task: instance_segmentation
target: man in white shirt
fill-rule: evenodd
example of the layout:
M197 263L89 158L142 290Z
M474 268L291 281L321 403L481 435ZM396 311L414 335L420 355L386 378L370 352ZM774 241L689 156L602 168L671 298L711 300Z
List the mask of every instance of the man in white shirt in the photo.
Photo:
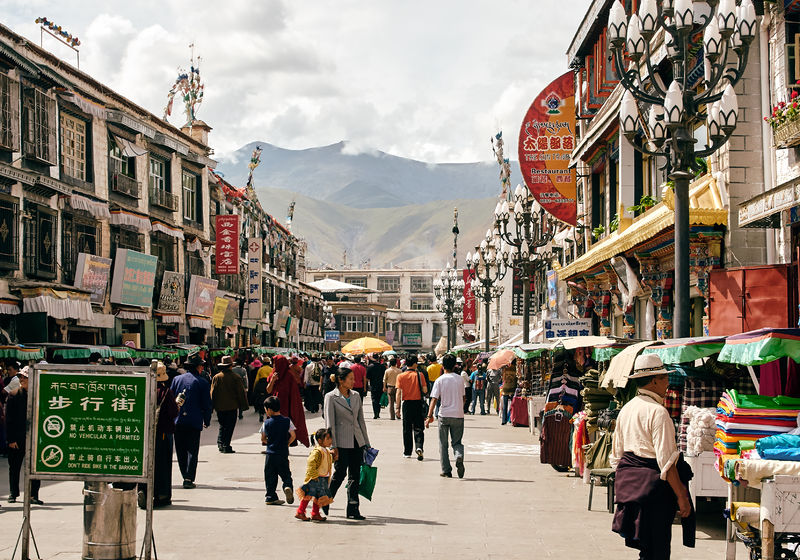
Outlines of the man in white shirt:
M426 428L434 419L434 413L439 402L438 416L441 466L442 470L440 476L452 479L452 468L450 462L448 450L448 437L451 441L453 450L456 457L456 466L458 477L463 479L464 473L464 448L462 441L464 426L465 387L460 375L454 372L456 361L455 356L448 354L443 357L442 362L444 373L435 382L432 390L428 416L426 420Z
M691 470L683 460L677 448L674 425L663 401L669 385L668 373L657 354L645 354L637 357L629 380L638 387L637 396L623 406L616 422L610 464L615 470L616 511L611 529L625 537L626 546L639 549L641 559L668 559L670 555L671 527L676 510L684 521L693 513L686 484L692 475ZM684 523L684 545L694 546L693 531L689 523Z

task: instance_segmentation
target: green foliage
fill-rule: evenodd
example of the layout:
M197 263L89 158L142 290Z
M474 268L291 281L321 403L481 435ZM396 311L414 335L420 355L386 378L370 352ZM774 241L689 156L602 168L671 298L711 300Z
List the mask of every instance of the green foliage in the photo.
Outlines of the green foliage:
M708 166L705 158L696 157L695 160L696 166L699 168L695 172L695 178L697 178L707 173L708 173Z
M638 204L633 205L627 208L627 210L637 213L645 212L650 208L656 205L657 201L652 197L648 195L643 195L640 199Z
M599 225L592 230L593 237L596 241L600 236L605 233L605 228L603 225Z
M609 232L612 233L618 230L619 226L619 214L616 214L614 218L612 220L609 225Z

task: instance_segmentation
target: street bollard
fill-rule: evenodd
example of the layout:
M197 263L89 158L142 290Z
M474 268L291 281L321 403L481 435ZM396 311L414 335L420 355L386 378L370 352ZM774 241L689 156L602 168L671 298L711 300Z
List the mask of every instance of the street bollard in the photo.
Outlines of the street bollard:
M132 560L136 558L136 523L137 509L135 489L127 490L118 489L105 482L86 482L84 490L84 529L82 553L82 560Z

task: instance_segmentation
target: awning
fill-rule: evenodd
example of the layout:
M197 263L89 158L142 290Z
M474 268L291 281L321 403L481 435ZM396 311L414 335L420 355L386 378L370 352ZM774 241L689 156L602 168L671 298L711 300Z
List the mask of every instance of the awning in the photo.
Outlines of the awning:
M656 341L650 340L633 344L629 346L612 359L601 383L601 387L608 388L611 386L615 388L623 388L627 385L629 376L633 368L636 358L643 349L656 343Z
M23 299L23 313L36 313L43 312L56 319L67 319L90 320L93 315L90 299L90 293L76 290L66 290L44 287L37 287L33 288L20 288Z
M112 134L116 144L124 157L135 157L144 155L148 153L147 150L124 138Z
M107 110L105 107L88 99L73 91L64 90L66 91L59 91L58 95L61 99L78 107L80 110L97 118L105 119Z
M725 344L720 352L718 360L722 362L732 363L749 366L760 365L785 357L789 357L800 364L800 329L774 329L766 328L727 337Z
M725 337L718 336L716 337L706 337L671 339L663 340L658 343L643 350L642 354L652 353L657 354L662 360L663 364L676 364L689 362L693 362L698 359L710 356L720 352L725 344Z
M115 316L111 314L95 313L93 311L92 317L87 320L79 319L77 323L80 326L111 329L115 327Z
M211 319L197 316L187 316L188 323L191 328L205 329L209 330L213 328L212 324Z
M513 349L515 355L522 359L529 359L537 357L546 351L552 349L552 344L546 343L540 343L536 344L527 344L521 345Z
M115 208L110 211L110 223L114 225L123 225L132 227L144 233L150 232L153 229L149 218L120 208Z
M181 314L166 313L155 311L154 314L159 319L161 323L168 324L181 324L184 320Z
M603 336L596 336L590 335L588 336L580 336L556 339L557 344L561 345L564 349L569 350L580 348L585 348L599 346L604 346L619 343L619 340Z
M68 198L70 206L74 209L88 212L97 219L110 219L111 215L107 203L98 201L91 200L90 198L73 193Z
M780 213L793 207L800 205L800 182L795 181L777 187L756 196L740 204L738 211L738 218L739 226L753 228L781 228Z
M150 314L148 310L142 309L134 309L124 308L116 311L116 318L123 320L127 320L146 321L150 319Z
M182 231L178 228L176 228L157 220L151 220L152 227L152 231L156 232L160 232L166 235L182 240L184 239L184 235Z
M19 299L9 295L0 296L0 314L11 315L17 315L20 313L20 309L19 305L20 301Z
M38 347L10 346L0 346L0 358L13 358L21 361L22 362L29 360L34 360L43 359L45 356L44 348Z
M558 270L559 279L566 280L599 264L609 260L616 255L623 253L652 238L662 231L674 225L674 195L671 189L665 187L663 201L635 220L626 229L616 231L595 245L586 253L568 265ZM720 225L726 226L728 222L728 211L723 207L715 179L709 174L690 185L690 224L695 225L709 226Z

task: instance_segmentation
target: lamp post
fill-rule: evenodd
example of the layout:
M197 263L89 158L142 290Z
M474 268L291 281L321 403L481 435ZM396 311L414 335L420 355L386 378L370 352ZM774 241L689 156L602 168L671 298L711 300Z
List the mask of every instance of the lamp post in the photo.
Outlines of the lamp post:
M614 54L616 70L625 89L619 113L621 131L636 149L646 154L666 157L668 177L674 182L675 200L675 220L674 337L690 336L689 313L689 182L699 168L696 159L711 155L727 142L736 127L738 108L734 87L742 77L746 66L749 47L757 31L755 8L751 0L742 0L737 8L735 0L707 0L703 3L686 0L641 0L637 14L627 15L621 2L613 2L608 21L608 39ZM649 41L659 32L663 35L672 71L672 81L666 89L657 78ZM706 64L702 91L693 91L687 80L696 51L702 46ZM712 144L695 151L693 132L705 120ZM641 130L644 136L643 145L637 146L634 140ZM737 55L737 63L732 66L731 50ZM694 39L700 32L703 36L702 42ZM646 76L642 72L642 62L646 67Z
M498 298L503 293L504 289L500 282L508 271L502 256L503 245L498 236L495 236L491 230L487 230L486 238L482 240L480 245L476 246L474 254L467 253L466 262L468 271L474 276L472 287L475 297L483 302L484 306L485 341L484 350L489 352L491 327L490 308L492 300Z
M433 283L434 293L437 300L435 309L444 314L447 325L447 352L451 349L452 344L451 335L460 316L463 311L464 303L463 291L464 289L464 280L458 277L458 271L451 266L448 261L446 268L442 270L438 278L435 279Z
M512 197L513 210L507 200L497 204L495 211L495 233L502 245L501 256L504 263L518 272L522 282L523 304L523 343L527 345L530 341L530 283L538 268L545 261L542 255L537 254L537 249L545 246L552 240L554 232L552 219L535 199L529 189L517 185ZM509 224L513 215L513 225Z

